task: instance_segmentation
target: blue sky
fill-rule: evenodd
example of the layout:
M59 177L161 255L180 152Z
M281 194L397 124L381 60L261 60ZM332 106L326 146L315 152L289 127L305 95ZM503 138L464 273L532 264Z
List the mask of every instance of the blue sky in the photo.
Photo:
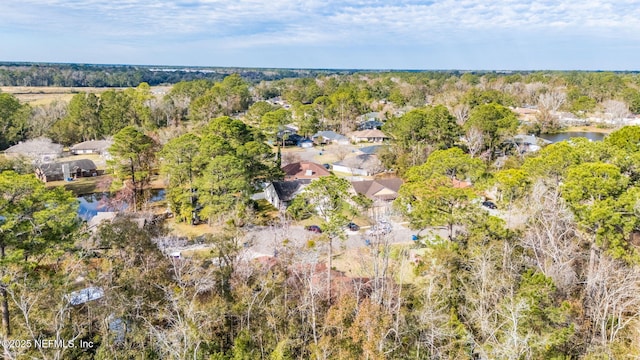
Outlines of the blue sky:
M311 68L522 70L640 70L640 0L527 1L523 0L397 0L265 0L0 0L0 61L62 62L168 65Z

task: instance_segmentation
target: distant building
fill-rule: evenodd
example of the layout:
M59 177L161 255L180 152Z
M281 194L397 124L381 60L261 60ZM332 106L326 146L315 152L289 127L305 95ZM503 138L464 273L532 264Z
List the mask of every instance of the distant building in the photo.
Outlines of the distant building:
M63 151L63 145L59 144L53 143L51 139L45 138L38 138L36 139L28 140L15 145L5 150L5 154L9 156L25 156L32 159L35 163L42 162L49 162L53 161L61 156Z
M319 164L312 162L305 161L301 161L285 165L282 169L285 174L284 180L288 181L292 180L303 179L313 179L318 178L324 176L329 176L330 172L326 168Z

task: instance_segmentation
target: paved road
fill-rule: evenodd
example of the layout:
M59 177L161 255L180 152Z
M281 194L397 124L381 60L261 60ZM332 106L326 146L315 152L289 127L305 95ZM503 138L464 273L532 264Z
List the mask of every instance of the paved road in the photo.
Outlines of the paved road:
M305 230L302 226L289 226L288 228L270 227L257 227L247 233L246 237L247 241L247 249L252 251L255 255L274 255L275 249L281 249L285 246L292 248L303 248L307 246L315 239L319 238L319 235ZM366 239L373 241L373 236L366 233L368 228L362 228L359 232L346 231L347 238L343 241L337 241L334 245L337 252L340 249L347 249L367 246ZM387 235L389 244L398 244L403 243L408 244L412 243L412 236L418 232L410 229L403 224L395 222L391 222L391 232ZM436 230L440 236L446 236L446 230ZM420 234L425 235L424 231Z

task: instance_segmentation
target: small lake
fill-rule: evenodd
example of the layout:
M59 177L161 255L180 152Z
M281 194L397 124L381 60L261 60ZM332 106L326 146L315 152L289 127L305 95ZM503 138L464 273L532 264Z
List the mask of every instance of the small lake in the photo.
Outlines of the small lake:
M115 208L109 204L109 193L93 193L80 196L77 197L79 204L78 214L83 220L88 221L99 212L122 210L126 209L126 205L118 209ZM155 202L164 200L166 193L164 189L155 189L151 191L149 202Z
M603 133L595 132L561 132L563 133L551 134L542 134L538 137L551 141L553 143L559 142L573 138L580 137L586 138L593 141L602 141L607 134Z

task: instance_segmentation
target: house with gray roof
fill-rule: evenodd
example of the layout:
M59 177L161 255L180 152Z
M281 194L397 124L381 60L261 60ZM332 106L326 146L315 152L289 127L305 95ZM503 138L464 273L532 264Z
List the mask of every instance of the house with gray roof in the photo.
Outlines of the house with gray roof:
M370 145L372 146L367 146L359 148L358 151L362 153L362 154L373 155L378 153L385 145Z
M510 140L516 147L520 153L525 153L534 152L539 150L543 147L551 143L551 141L531 135L516 135Z
M343 145L346 145L350 143L349 138L343 135L337 133L333 131L319 131L311 137L314 142L324 144L335 143Z
M291 181L275 181L268 184L264 191L265 199L275 207L278 209L285 209L290 203L312 180L310 179L298 179Z
M50 139L42 137L21 142L5 150L5 154L9 156L25 156L32 159L35 162L51 162L63 155L63 145L54 143Z
M70 147L71 153L75 155L86 154L102 154L106 153L108 149L114 142L110 140L91 140L89 141L85 141L74 145Z
M384 171L384 167L376 154L359 154L352 157L348 157L343 160L333 163L332 166L333 171L348 174L355 176L371 176L380 173Z
M44 182L65 180L68 178L72 178L87 177L101 175L102 171L99 172L94 162L88 159L81 159L69 161L44 163L36 167L35 174L37 178Z

